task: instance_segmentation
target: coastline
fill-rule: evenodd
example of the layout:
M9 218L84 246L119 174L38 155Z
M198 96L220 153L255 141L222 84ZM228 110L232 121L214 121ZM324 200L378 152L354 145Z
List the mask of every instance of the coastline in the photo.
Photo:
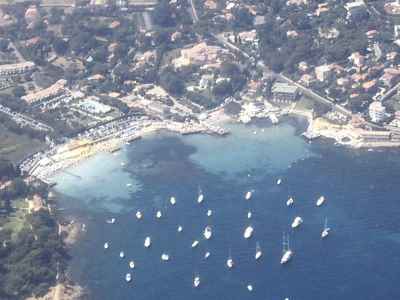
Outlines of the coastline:
M338 144L357 149L363 148L400 147L400 142L386 141L381 141L373 138L378 132L355 127L350 123L343 125L337 125L322 117L314 118L312 110L302 109L297 109L295 104L282 109L271 106L270 110L255 113L244 109L237 115L230 115L225 112L223 106L203 114L202 120L197 123L192 121L186 122L161 121L147 120L133 123L117 132L97 139L91 139L87 137L78 137L36 156L28 161L23 161L21 169L30 175L38 178L49 184L53 184L47 179L51 176L78 164L82 161L102 152L114 153L120 150L124 145L146 136L165 130L185 135L190 134L214 134L222 136L229 133L224 125L228 123L241 123L245 124L257 119L270 119L273 125L278 123L284 116L305 118L308 124L306 130L300 134L310 141L320 137L334 140L334 144Z

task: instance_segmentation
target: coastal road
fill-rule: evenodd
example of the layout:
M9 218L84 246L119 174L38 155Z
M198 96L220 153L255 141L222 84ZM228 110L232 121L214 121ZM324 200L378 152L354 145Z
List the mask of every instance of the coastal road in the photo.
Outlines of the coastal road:
M191 13L193 21L194 24L198 22L199 20L197 12L195 6L193 2L193 0L189 0L189 4L191 5Z

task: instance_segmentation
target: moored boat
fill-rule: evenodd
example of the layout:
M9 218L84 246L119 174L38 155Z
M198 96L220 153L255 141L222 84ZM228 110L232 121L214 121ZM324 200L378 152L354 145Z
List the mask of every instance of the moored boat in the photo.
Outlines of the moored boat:
M289 236L286 237L284 233L283 238L283 247L282 254L283 252L280 263L282 264L286 264L292 257L293 256L293 252L290 248L289 240Z
M262 251L260 246L258 242L256 244L256 249L255 258L256 260L260 259L262 255Z
M212 230L211 226L206 226L204 230L203 234L206 240L207 238L207 240L210 239L212 236Z
M321 238L323 239L327 237L328 236L331 229L328 226L327 222L327 218L325 218L325 221L323 230L321 234Z
M150 237L146 237L144 242L144 246L145 248L149 248L151 245L151 238Z
M199 243L199 242L200 241L197 240L193 241L193 242L191 246L193 248L197 247Z
M325 197L324 196L321 196L317 199L316 206L320 207L318 206L321 206L325 201Z
M252 191L248 191L247 193L246 191L245 198L246 200L250 200L252 196Z
M299 216L295 217L295 218L291 225L292 228L296 228L300 226L303 222L303 219L300 217Z
M244 231L244 234L243 235L245 239L249 239L252 235L254 230L252 226L248 226Z

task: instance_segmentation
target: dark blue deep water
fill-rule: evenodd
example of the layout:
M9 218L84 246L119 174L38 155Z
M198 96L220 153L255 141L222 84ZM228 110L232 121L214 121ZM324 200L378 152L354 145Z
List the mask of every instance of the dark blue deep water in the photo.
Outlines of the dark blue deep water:
M400 152L388 150L372 152L335 147L329 142L306 143L298 135L292 123L286 123L273 128L261 123L247 126L234 125L230 136L222 138L199 135L182 137L167 133L158 134L138 141L114 155L102 154L71 170L84 175L84 179L80 180L63 175L58 176L58 190L67 196L61 203L67 215L77 217L87 224L87 232L73 249L70 272L73 279L90 290L90 298L98 300L129 299L145 300L250 299L288 299L295 300L326 299L400 299L400 215ZM294 256L287 265L280 265L283 232L289 233ZM326 216L332 230L327 239L321 241L320 234ZM124 278L131 258L137 266L132 272L133 281L127 284ZM296 232L290 228L291 221L299 214L305 221ZM250 224L256 229L250 241L243 238L243 229ZM207 224L213 227L213 239L203 240L202 231ZM254 261L255 245L258 240L264 253L260 261ZM236 264L232 271L225 268L225 262L230 252ZM201 284L197 290L192 287L193 274L200 274ZM144 250L143 242L146 235L152 236L153 246ZM196 202L199 186L204 191L205 199L201 205ZM326 195L326 203L317 209L315 202L319 195ZM295 205L289 208L284 205L289 195L295 196ZM161 262L160 256L164 251L171 255L170 262ZM144 213L143 219L139 221L133 215L138 208ZM247 190L255 190L249 202L243 199ZM164 213L162 219L156 221L155 214L158 209ZM112 226L104 221L114 216L118 220ZM178 201L174 207L168 203L172 194ZM191 245L194 239L200 239L199 247L192 249ZM212 253L208 260L202 259L206 250ZM253 219L247 220L247 210L253 211ZM206 209L213 209L213 216L207 218ZM250 293L245 287L251 283L255 289ZM177 232L178 223L185 227L182 233ZM105 241L111 245L107 251L102 248ZM122 249L126 255L125 260L118 257ZM277 178L283 178L282 185L276 185Z

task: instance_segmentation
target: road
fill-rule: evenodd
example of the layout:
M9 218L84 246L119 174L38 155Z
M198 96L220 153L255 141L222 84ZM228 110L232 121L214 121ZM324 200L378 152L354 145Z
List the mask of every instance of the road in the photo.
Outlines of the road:
M195 6L193 2L193 0L189 0L189 4L191 5L191 13L193 21L194 24L198 22L199 20L197 12Z

